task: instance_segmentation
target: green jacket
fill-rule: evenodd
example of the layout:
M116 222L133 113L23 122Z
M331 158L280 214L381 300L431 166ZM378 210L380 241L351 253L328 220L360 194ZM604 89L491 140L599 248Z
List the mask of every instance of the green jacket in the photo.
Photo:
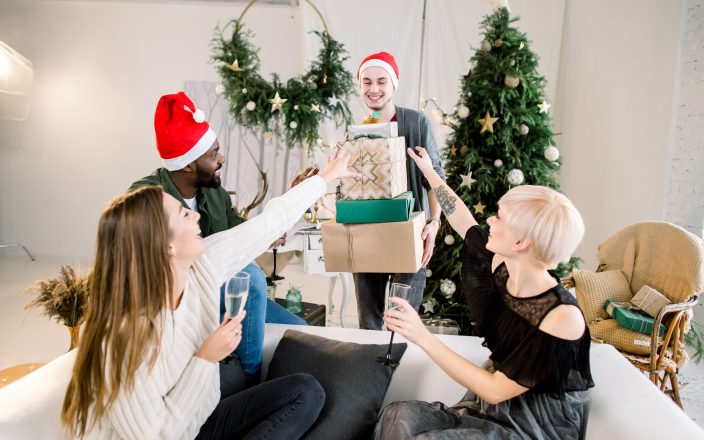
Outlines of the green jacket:
M221 187L216 188L201 188L197 191L196 196L198 211L201 216L199 223L203 237L229 229L242 223L243 219L238 216L233 207L229 194ZM189 208L172 179L168 170L164 168L159 168L150 175L143 178L135 182L129 187L128 191L132 191L138 188L146 186L155 185L162 186L166 192L174 197L182 203L185 207Z

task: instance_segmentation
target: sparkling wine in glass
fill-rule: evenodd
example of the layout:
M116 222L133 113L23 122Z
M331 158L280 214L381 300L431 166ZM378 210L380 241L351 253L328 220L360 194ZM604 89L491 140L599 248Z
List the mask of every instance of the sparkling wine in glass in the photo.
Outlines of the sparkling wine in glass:
M396 297L408 300L411 292L411 286L409 285L398 283L392 283L389 293L389 298ZM388 348L386 355L383 357L377 357L376 360L380 364L388 366L395 367L399 365L399 360L392 358L392 346L395 332L392 331ZM392 310L399 309L397 305L389 300L387 300L387 310Z
M250 282L250 275L245 272L238 272L228 281L225 293L225 303L226 315L233 318L239 314L244 308L248 294Z

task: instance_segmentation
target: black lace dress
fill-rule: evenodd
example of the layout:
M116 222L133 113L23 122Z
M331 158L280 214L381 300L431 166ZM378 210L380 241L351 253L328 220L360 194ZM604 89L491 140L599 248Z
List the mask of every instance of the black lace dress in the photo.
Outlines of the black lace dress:
M387 440L414 439L569 439L584 438L589 408L589 390L593 385L589 364L590 335L586 327L583 336L576 340L565 340L541 331L539 326L545 316L554 308L562 304L578 305L573 296L559 285L538 295L526 298L517 298L510 295L506 288L508 273L504 263L491 272L493 253L486 249L487 233L478 226L473 226L467 233L464 244L462 266L462 285L473 323L491 353L485 369L500 371L511 379L529 389L526 393L494 405L484 402L470 391L456 406L448 407L439 402L431 403L416 401L394 403L384 408L375 432L375 438Z

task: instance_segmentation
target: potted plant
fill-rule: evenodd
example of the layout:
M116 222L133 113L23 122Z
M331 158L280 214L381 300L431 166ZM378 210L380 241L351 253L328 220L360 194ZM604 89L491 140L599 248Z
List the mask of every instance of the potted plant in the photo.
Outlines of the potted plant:
M82 276L78 270L69 265L61 265L59 277L53 279L37 281L24 291L36 295L34 299L26 305L25 309L39 307L44 315L54 319L68 327L71 337L70 350L78 345L78 336L79 328L85 317L85 310L87 303L89 279L89 275Z

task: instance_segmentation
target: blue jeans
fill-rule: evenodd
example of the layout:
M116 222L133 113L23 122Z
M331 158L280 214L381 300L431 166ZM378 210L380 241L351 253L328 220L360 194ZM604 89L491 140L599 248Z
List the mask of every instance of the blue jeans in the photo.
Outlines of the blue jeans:
M307 325L304 320L273 301L269 300L266 295L267 291L266 278L263 272L255 263L251 263L241 270L250 274L250 289L245 307L247 314L242 324L242 340L234 352L240 359L240 363L246 375L253 377L258 381L262 363L265 322L300 325ZM222 321L225 312L224 299L225 286L223 285L220 292L220 320Z

